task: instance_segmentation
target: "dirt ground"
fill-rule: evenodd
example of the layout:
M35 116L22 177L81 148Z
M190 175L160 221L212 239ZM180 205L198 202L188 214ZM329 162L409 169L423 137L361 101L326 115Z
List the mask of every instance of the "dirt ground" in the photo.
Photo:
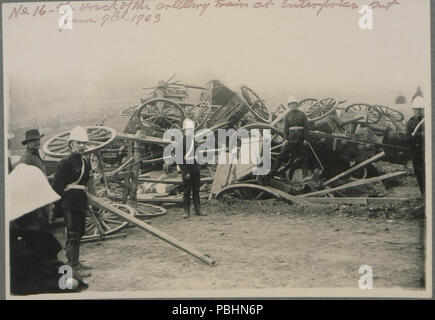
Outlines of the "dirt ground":
M328 288L345 287L358 288L359 266L368 265L373 269L373 288L386 288L423 289L422 280L424 276L424 243L423 236L425 219L417 216L411 208L422 203L414 176L403 177L399 185L390 190L388 197L409 197L410 203L400 202L345 205L326 205L322 211L274 200L215 200L203 201L203 207L208 216L203 217L193 216L183 220L181 207L168 207L167 214L151 219L151 225L214 259L217 265L211 267L178 249L135 227L123 229L128 237L82 244L81 258L94 267L91 277L87 279L89 292L116 291L189 290L291 288ZM63 228L58 228L55 235L64 243Z

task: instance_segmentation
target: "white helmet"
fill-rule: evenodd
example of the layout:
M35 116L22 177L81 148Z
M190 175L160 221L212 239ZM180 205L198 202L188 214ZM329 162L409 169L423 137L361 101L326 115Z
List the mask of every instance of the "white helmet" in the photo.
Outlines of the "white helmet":
M292 103L298 103L298 102L293 96L289 96L287 100L287 105L288 105Z
M18 218L30 212L60 199L60 197L51 187L47 179L41 170L35 166L23 164L18 164L16 168L8 175L6 189L9 194L9 205L6 211L7 222Z
M194 129L195 127L195 122L192 120L186 117L184 121L183 122L183 128L182 128L183 130L190 129Z
M71 132L68 140L68 144L70 141L89 142L89 139L86 130L82 127L78 126L71 130Z
M424 109L425 107L425 102L423 97L419 96L416 96L412 102L412 108L415 109Z

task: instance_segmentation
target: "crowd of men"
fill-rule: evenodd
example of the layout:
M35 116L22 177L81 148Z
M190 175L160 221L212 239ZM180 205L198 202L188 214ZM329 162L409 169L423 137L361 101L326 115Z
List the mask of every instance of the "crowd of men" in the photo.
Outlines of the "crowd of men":
M89 286L83 279L90 276L92 267L83 264L80 260L80 239L84 235L86 214L88 206L87 192L94 193L91 165L84 155L89 139L86 130L82 127L76 127L70 133L68 141L70 155L60 161L57 167L52 184L47 181L47 171L39 150L42 136L37 129L28 130L22 143L27 149L14 169L8 158L9 174L7 185L9 192L8 211L6 215L10 230L10 289L12 294L25 294L71 292L81 291ZM290 110L285 118L283 147L266 180L276 174L282 164L298 157L304 158L304 140L309 129L306 115L296 108L297 104L296 99L289 97L288 104ZM188 130L194 129L194 122L186 118L183 122L183 163L177 165L177 170L182 176L184 187L184 217L189 218L191 210L191 195L193 199L195 215L206 215L201 209L199 190L201 181L198 162L189 163L186 159L195 153L193 141L188 141ZM426 106L423 96L419 95L412 98L414 115L406 124L407 143L412 153L412 162L422 196L425 192L424 133L424 110ZM62 247L57 239L50 233L49 224L55 217L63 217L66 227L66 264L59 260L57 256ZM72 272L70 276L65 278L66 284L61 286L59 268L64 265L68 266Z

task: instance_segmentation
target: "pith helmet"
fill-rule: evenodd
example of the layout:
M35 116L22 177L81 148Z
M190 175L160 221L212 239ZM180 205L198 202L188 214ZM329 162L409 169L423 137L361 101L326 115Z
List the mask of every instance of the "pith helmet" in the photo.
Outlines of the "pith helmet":
M32 211L42 207L50 203L57 201L60 197L51 187L47 179L41 170L35 166L23 164L18 164L16 168L9 174L7 180L8 184L6 189L9 194L9 205L6 211L7 222L18 218Z
M186 119L183 122L183 128L181 129L185 130L190 129L194 129L195 125L195 122L192 120L188 118L184 118Z
M424 97L418 96L416 97L415 97L412 103L412 108L415 109L424 109L425 105Z
M68 142L73 141L85 142L89 142L89 139L86 130L82 127L78 126L71 130L70 136L68 140Z

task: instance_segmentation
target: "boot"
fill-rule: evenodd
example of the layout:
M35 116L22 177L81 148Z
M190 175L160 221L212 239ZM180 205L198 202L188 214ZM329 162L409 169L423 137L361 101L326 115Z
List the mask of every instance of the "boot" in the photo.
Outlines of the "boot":
M93 268L92 266L86 265L80 262L79 263L79 269L82 270L92 270Z
M74 273L78 274L80 277L85 278L91 276L91 273L86 271L86 270L80 268L79 256L80 244L79 242L69 242L67 243L66 254L68 259L68 263L71 267L72 268Z
M189 208L185 208L183 218L189 218L190 216L190 209Z
M207 216L207 214L202 212L201 208L199 207L195 207L195 214L199 216Z
M80 267L80 265L75 265L77 266L71 266L73 270L73 274L75 274L82 278L86 278L91 276L92 275L89 271L83 270Z
M282 163L282 161L280 160L278 160L272 164L272 167L269 173L266 175L265 180L266 183L277 173Z

